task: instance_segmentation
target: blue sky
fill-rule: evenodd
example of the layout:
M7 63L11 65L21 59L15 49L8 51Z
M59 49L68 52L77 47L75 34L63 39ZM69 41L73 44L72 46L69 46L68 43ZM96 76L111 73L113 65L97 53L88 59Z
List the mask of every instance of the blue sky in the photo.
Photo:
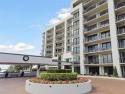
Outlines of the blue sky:
M40 55L41 48L42 42L42 31L49 27L55 23L59 22L60 20L65 18L68 14L69 16L69 10L70 4L72 0L0 0L0 52L5 52L18 53L27 54Z

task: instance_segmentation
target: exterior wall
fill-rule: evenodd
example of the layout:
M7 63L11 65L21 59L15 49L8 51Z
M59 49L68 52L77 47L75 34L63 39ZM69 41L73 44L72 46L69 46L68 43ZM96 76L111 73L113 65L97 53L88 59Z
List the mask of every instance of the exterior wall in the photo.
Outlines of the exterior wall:
M69 58L73 59L72 60L73 63L74 61L74 57L80 57L79 64L78 66L76 64L72 65L72 67L73 71L75 66L79 67L80 67L80 73L83 74L89 74L90 72L90 67L99 67L99 75L103 75L106 74L104 70L105 70L105 67L114 67L116 66L118 73L118 74L120 78L123 74L121 71L121 66L122 68L125 64L125 62L122 63L120 59L121 59L120 54L121 52L125 52L125 47L123 48L119 48L119 39L124 39L125 37L125 30L123 34L119 35L117 33L118 30L116 29L120 26L121 26L125 25L125 21L124 19L119 21L116 20L116 16L125 12L124 7L125 9L125 5L124 5L116 10L115 5L113 4L118 4L118 3L123 0L73 0L71 3L71 12L70 10L71 15L70 17L64 20L45 31L46 32L52 28L54 27L55 28L61 24L61 23L65 23L64 26L64 49L63 53L58 54L62 56L62 60L64 61ZM71 47L72 46L71 51L67 52L67 36L68 28L67 30L68 24L68 20L71 19L72 19L72 31L71 29L72 35L72 39L71 37L72 43ZM77 38L73 36L74 29L75 31L78 27L79 31L79 36L76 36L80 38L80 43L75 45L73 45L73 39L75 38ZM97 55L99 60L97 64L89 64L88 60L88 56L95 56L93 55ZM58 57L59 56L55 56L55 41L56 34L55 36L56 31L54 28L53 45L53 59L57 59ZM109 62L104 63L103 59L103 55L107 55L105 54L112 54L111 62L107 61ZM98 46L98 51L90 52L88 52L88 46L94 45L97 44ZM106 42L111 42L111 49L105 50L102 48L102 44ZM93 35L96 34L98 39L90 41L86 40L89 36ZM77 47L80 46L80 53L78 54L77 55L73 53L73 48ZM101 38L101 34L105 31L109 31L110 34L107 36L109 37ZM98 26L92 30L88 31L87 32L87 28L93 25L95 24ZM73 25L74 22L76 21L79 20L79 26L75 27ZM79 12L79 17L74 19L74 14L77 12ZM107 24L102 24L104 20L109 20L109 23ZM92 4L95 7L92 9L89 7L91 7ZM97 16L94 18L90 16L95 15ZM108 13L103 11L107 9ZM90 11L89 8L91 9ZM101 14L102 12L102 16Z

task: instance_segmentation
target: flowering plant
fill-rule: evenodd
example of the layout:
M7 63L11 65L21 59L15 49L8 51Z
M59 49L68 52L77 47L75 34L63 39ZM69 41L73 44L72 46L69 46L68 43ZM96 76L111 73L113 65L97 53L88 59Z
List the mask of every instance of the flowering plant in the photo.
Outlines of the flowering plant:
M72 84L79 83L83 83L88 81L88 79L83 77L78 78L75 80L66 80L62 81L64 80L56 81L58 80L53 81L49 80L42 80L39 78L35 77L35 78L30 79L30 82L36 83L47 84Z

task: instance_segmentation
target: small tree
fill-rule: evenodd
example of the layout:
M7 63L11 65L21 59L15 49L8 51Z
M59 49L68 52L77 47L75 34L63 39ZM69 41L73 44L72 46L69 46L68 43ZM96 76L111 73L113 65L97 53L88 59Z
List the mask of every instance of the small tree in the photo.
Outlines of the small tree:
M118 77L118 73L116 67L116 65L113 70L113 75L114 77Z

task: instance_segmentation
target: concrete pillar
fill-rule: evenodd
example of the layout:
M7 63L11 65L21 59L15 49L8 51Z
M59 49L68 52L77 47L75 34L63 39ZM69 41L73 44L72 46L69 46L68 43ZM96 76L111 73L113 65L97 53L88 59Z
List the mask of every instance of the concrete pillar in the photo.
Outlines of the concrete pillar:
M30 65L30 72L32 72L32 65Z
M122 77L121 69L120 65L119 52L118 47L119 49L118 45L117 32L116 22L115 9L114 4L114 0L108 0L108 4L109 16L110 32L111 36L111 40L112 52L113 62L113 66L116 67L118 74L119 77Z
M64 31L65 29L64 34L64 55L66 52L67 48L66 43L67 45L67 19L65 22L64 28L65 27Z
M53 57L55 57L55 33L56 29L54 25L54 27L53 38Z
M71 65L72 69L72 72L74 72L74 64Z
M85 70L84 61L84 57L83 52L84 54L83 49L84 49L83 44L83 38L84 40L83 33L83 27L84 29L83 24L83 11L82 2L79 6L79 20L80 18L79 23L79 28L80 26L79 30L80 44L80 74L85 74Z
M62 64L61 69L64 69L66 67L63 65Z
M99 66L99 73L100 75L104 75L104 66Z

